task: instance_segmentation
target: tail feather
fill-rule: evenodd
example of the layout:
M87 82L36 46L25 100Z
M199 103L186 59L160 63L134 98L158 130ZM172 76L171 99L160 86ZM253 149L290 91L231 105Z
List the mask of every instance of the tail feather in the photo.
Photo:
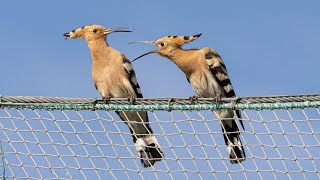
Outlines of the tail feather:
M142 138L138 138L136 142L135 143L136 150L140 158L141 162L144 167L149 167L154 165L156 161L160 161L164 158L164 154L162 150L154 136L153 135L151 136Z
M214 111L221 121L221 125L224 138L227 149L231 163L234 164L240 163L246 159L246 157L244 149L240 139L240 131L238 126L234 117L234 112L230 110L220 110L218 111Z
M122 112L117 111L116 112L120 117L129 127L133 139L134 145L142 163L144 167L149 167L154 165L156 161L160 161L164 158L164 154L159 144L156 139L150 126L148 122L148 119L147 112L139 111L141 112L121 111ZM143 122L145 123L140 123Z
M240 133L235 132L233 133L228 133L225 135L224 133L224 138L227 146L227 150L229 154L230 161L233 165L234 164L240 163L246 159L246 157L245 152L240 139L239 134Z

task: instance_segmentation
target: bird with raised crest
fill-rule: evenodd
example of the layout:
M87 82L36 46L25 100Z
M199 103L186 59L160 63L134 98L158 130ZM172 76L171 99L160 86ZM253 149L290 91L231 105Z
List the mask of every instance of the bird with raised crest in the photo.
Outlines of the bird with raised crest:
M135 98L141 98L143 97L138 83L136 77L132 64L125 55L108 45L106 38L110 34L114 32L131 32L131 30L127 28L108 28L98 25L88 25L63 34L67 38L80 39L84 39L87 41L92 57L92 76L96 89L102 96L103 99L107 104L111 98L128 98L132 104ZM130 111L115 111L128 126L130 130L136 150L144 167L153 166L156 161L160 161L164 156L163 152L155 136L154 135L149 123L147 112L143 111L136 112Z
M189 82L199 97L208 98L215 98L215 103L219 103L222 97L234 97L236 96L225 65L220 56L214 49L207 47L200 49L187 49L189 50L181 49L183 45L192 41L193 41L201 36L201 34L190 36L168 36L161 38L156 41L137 41L131 43L143 43L155 45L158 49L146 53L138 57L134 60L132 62L146 55L154 53L158 54L169 59L179 67L185 74ZM244 149L240 139L240 130L236 122L236 117L238 117L242 127L244 128L241 118L241 114L239 110L226 110L221 109L213 111L219 120L222 128L223 135L230 161L233 164L240 163L246 159L246 157ZM198 99L196 95L190 98L193 102Z

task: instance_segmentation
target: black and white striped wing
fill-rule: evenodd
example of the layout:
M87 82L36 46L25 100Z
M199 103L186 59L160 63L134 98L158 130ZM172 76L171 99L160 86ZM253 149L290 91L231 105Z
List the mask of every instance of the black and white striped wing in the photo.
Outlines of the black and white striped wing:
M215 79L222 89L224 93L225 97L235 97L236 95L230 80L228 74L226 67L219 54L213 49L209 48L205 48L204 51L204 55L207 62L209 68L212 74L214 75ZM241 119L241 113L238 109L236 112L236 113L239 119L240 117ZM244 126L242 120L240 119L240 122L244 130Z
M128 73L130 82L132 87L133 88L135 93L138 98L143 98L143 95L142 95L140 87L137 81L135 73L133 69L133 67L131 63L126 56L122 55L123 62L123 66L127 73Z

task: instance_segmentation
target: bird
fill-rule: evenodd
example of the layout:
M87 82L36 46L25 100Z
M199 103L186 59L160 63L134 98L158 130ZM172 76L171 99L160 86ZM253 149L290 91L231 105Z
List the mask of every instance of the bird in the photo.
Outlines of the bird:
M154 41L138 41L129 43L129 44L136 43L142 43L156 45L158 49L143 54L132 61L135 61L146 55L155 53L161 56L169 59L181 69L185 74L189 83L190 83L198 96L204 98L215 98L217 104L220 102L222 97L236 97L235 92L233 88L225 65L217 51L211 48L207 47L200 49L182 49L182 46L199 38L202 34L197 34L192 36L167 36ZM230 163L235 164L240 163L246 159L246 157L244 149L240 139L240 131L235 119L237 115L243 129L245 128L241 119L241 112L237 109L235 114L233 110L225 110L221 109L219 110L215 110L214 113L220 121L221 126L225 143L227 147L227 151L229 155ZM197 96L192 96L190 100L197 100Z
M128 98L133 102L135 98L143 98L140 87L137 81L135 72L131 63L125 55L113 48L107 43L107 36L112 33L117 32L131 32L132 30L128 28L106 28L100 25L88 25L74 30L70 32L64 33L66 39L70 38L77 39L85 39L91 52L92 60L92 78L96 89L102 96L102 98L107 104L111 98ZM149 167L154 165L156 161L160 161L164 158L164 154L150 126L148 116L146 111L140 111L136 112L130 111L115 111L118 115L128 126L132 135L134 145L142 163L143 167Z

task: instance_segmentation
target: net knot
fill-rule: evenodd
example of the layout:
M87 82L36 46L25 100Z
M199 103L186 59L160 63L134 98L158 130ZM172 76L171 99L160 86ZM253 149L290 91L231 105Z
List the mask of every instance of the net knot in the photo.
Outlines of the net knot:
M91 110L94 111L96 110L96 104L98 104L98 99L97 98L93 98L95 99L93 100Z
M171 110L171 106L172 104L171 103L175 100L172 98L171 97L168 101L168 112L171 112L172 108Z
M239 97L235 97L230 103L230 107L232 110L236 110L236 105L241 98Z

